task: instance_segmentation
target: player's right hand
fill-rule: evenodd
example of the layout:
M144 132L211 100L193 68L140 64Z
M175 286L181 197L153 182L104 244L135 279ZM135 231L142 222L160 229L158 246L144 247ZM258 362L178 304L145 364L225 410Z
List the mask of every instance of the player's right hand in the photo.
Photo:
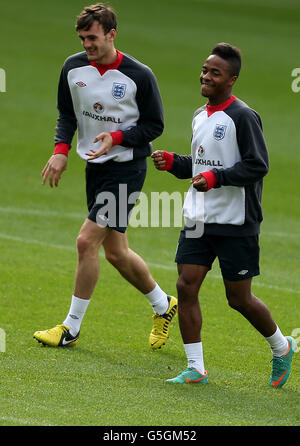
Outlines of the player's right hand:
M159 170L168 170L172 167L173 161L173 153L170 153L163 150L158 150L154 152L153 152L151 156L154 162L155 167Z
M46 182L47 178L49 178L49 184L51 188L55 185L57 187L60 179L61 179L62 172L66 170L67 166L68 157L66 155L62 154L56 154L51 156L44 168L41 174L43 178L42 181L43 186Z

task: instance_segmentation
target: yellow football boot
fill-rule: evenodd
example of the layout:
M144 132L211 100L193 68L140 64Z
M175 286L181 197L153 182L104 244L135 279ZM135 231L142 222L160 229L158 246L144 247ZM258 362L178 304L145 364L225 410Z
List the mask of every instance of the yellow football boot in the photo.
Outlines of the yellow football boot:
M149 337L149 345L153 350L161 348L162 345L164 345L169 337L169 328L171 323L173 319L177 313L177 299L172 296L168 296L169 302L169 307L166 313L162 315L155 314L152 316L153 320L153 327Z
M47 330L41 331L36 331L33 336L37 341L45 345L56 347L73 346L77 344L79 336L79 332L75 337L70 334L70 328L62 324L58 324L53 328Z

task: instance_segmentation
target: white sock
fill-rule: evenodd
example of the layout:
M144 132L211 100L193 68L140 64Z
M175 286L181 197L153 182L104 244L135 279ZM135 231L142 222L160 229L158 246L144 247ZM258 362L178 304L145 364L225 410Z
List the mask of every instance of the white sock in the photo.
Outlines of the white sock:
M197 343L184 344L184 347L186 354L188 362L188 367L193 367L198 370L201 374L205 373L204 361L203 356L203 351L202 342L195 342Z
M70 327L70 333L73 337L74 336L79 332L82 321L90 301L90 300L79 298L73 295L72 298L70 307L69 312L66 318L63 323L65 325L69 327Z
M288 341L285 336L283 336L278 326L275 332L272 336L268 337L265 338L269 344L273 355L276 356L282 356L287 351L288 347L289 346Z
M162 290L161 289L157 283L155 287L150 293L145 294L145 296L148 300L149 302L152 306L154 312L160 315L165 314L169 307L169 302L167 296L167 294Z

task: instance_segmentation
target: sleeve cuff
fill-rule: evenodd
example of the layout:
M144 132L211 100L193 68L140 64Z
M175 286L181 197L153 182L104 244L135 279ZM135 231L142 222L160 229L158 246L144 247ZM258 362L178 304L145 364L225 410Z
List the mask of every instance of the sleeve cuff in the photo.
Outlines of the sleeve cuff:
M201 172L201 175L206 179L207 183L207 191L214 187L217 183L217 179L213 171L208 171L204 172Z
M170 170L172 168L174 160L174 153L172 153L164 151L163 158L166 162L165 167L161 170Z
M59 154L63 154L67 156L70 149L70 145L65 143L57 143L55 146L54 155Z
M111 137L112 135L113 142L113 146L122 144L124 138L123 133L122 131L116 131L114 132L110 132Z

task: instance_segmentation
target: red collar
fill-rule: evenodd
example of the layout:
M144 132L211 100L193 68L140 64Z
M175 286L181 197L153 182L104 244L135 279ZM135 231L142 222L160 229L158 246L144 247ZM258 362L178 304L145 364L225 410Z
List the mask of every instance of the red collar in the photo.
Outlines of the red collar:
M117 57L115 61L113 63L109 64L101 64L94 62L90 62L90 65L95 66L93 67L97 68L101 75L103 75L106 71L116 69L119 67L123 59L123 53L122 53L117 50Z
M214 112L218 111L222 111L226 109L236 98L235 96L231 96L228 100L218 105L214 106L206 105L206 109L207 111L208 117L212 115Z

